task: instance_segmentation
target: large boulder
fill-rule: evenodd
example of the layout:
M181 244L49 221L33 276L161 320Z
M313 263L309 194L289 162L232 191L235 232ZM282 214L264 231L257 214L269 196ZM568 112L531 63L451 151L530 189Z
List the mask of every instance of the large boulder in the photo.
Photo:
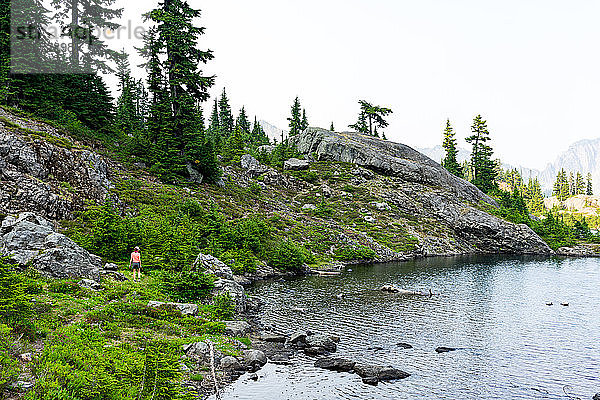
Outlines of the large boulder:
M8 257L22 267L29 265L38 270L44 276L55 278L69 278L76 277L98 279L101 275L102 260L98 256L91 254L64 235L54 231L53 225L47 219L29 212L13 216L8 216L2 222L0 230L0 254Z
M345 359L343 358L325 357L317 360L314 365L315 367L334 371L341 372L348 372L352 371L356 363L350 360Z
M268 167L260 164L260 162L250 155L246 154L241 157L240 163L242 168L246 170L249 175L253 176L257 176L267 171Z
M377 201L375 206L378 211L386 212L395 208L414 219L433 226L438 229L418 229L414 234L419 243L414 250L414 255L450 255L470 253L552 254L552 250L540 237L527 226L514 224L488 213L498 205L495 201L470 183L453 175L436 162L408 146L373 137L351 132L338 133L316 128L311 128L289 139L303 155L312 155L319 161L334 161L358 165L352 172L359 185L364 183L370 190L370 194L386 201ZM387 177L375 185L367 178L366 169ZM380 218L366 215L368 222L376 224Z
M248 322L244 321L224 321L225 325L226 325L225 334L235 337L243 337L249 334L252 330L251 326Z

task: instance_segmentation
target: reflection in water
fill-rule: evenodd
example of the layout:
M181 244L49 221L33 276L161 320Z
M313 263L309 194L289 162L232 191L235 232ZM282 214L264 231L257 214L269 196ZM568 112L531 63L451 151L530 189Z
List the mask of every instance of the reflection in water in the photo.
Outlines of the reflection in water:
M284 282L260 283L250 291L266 301L263 322L287 334L301 328L341 336L337 355L355 360L395 366L412 374L408 379L375 387L364 385L356 375L336 373L315 369L310 358L300 355L293 366L269 365L261 370L259 382L250 382L242 378L225 394L224 399L441 399L565 399L564 386L572 387L571 392L584 399L600 391L600 336L598 307L600 303L600 261L591 259L571 260L524 258L463 257L425 259L395 264L355 267L338 277L312 277ZM432 297L386 294L377 290L386 283L408 289L433 291L442 295ZM457 347L462 350L438 355L433 349L439 346ZM400 342L409 343L415 347L406 351L396 345ZM374 346L384 347L382 351L367 350ZM560 306L561 302L571 303L569 307ZM335 296L341 293L345 295L341 300ZM545 306L551 300L555 306Z

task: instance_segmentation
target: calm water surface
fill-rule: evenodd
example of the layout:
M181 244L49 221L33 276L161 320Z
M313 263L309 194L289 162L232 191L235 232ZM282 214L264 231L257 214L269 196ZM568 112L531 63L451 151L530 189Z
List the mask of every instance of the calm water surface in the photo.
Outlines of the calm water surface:
M589 399L600 390L600 260L588 259L480 258L439 258L392 264L354 267L337 277L313 277L283 282L261 283L250 290L252 295L260 296L266 303L262 322L278 327L278 331L290 333L301 328L341 336L337 356L396 367L413 374L408 379L375 387L366 385L355 374L337 373L313 368L314 360L300 354L293 366L268 365L259 372L259 382L251 382L244 376L224 394L223 399L518 399ZM432 289L442 295L430 298L384 294L377 289L385 284L392 284L409 289ZM434 351L437 346L457 347L462 349L451 353L438 354ZM404 350L395 345L401 341L414 345L413 349ZM373 346L383 347L382 351L367 350ZM346 295L342 300L335 297L340 293ZM560 302L569 303L568 307L561 306Z

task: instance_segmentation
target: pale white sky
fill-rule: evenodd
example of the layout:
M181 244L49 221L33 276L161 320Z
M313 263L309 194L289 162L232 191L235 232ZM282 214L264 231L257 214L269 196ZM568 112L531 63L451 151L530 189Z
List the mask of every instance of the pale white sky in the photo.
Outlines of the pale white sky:
M575 140L600 137L598 114L600 107L600 23L600 1L594 0L361 0L189 0L192 6L204 10L200 23L208 29L200 44L215 51L216 58L206 66L206 72L217 74L216 95L225 85L235 111L244 104L251 117L255 116L284 128L293 98L298 95L307 111L311 125L328 128L332 120L339 131L354 122L358 111L357 100L364 99L395 110L386 133L389 139L418 147L429 147L441 143L441 134L446 118L450 118L456 128L461 146L468 147L462 139L469 134L472 118L479 112L488 120L496 155L509 164L541 168ZM117 0L126 8L126 17L140 23L135 16L152 7L153 2ZM131 49L131 42L116 46Z

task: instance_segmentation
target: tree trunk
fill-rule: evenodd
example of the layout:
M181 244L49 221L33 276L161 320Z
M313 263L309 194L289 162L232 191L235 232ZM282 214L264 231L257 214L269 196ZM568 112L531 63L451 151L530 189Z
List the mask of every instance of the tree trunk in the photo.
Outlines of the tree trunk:
M71 29L72 43L71 56L72 68L74 69L79 66L79 44L80 40L78 36L79 20L78 0L71 0L71 15L72 13Z

